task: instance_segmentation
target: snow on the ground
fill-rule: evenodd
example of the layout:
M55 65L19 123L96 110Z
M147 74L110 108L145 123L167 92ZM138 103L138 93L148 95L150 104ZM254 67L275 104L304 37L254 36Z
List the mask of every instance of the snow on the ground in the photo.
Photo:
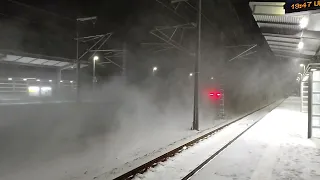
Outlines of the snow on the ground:
M274 104L270 106L250 115L235 123L225 128L221 131L217 133L209 138L187 149L173 157L168 160L168 161L161 163L147 172L143 174L139 175L134 178L137 180L142 179L149 180L147 179L158 180L169 179L176 180L183 178L187 174L222 147L246 129L252 124L261 118L268 113L270 109L276 106L278 104Z
M113 127L105 134L95 135L89 138L79 138L75 132L83 125L82 121L73 116L74 113L70 112L70 118L65 120L58 116L58 120L48 121L44 118L34 122L29 120L20 124L11 121L14 117L6 121L1 120L0 143L1 147L0 152L0 180L15 180L19 179L28 180L88 180L98 177L104 177L108 174L113 174L110 178L122 173L133 167L143 163L164 153L168 150L169 145L178 145L195 138L207 131L198 132L190 130L192 119L192 110L189 114L182 110L175 108L169 112L157 112L151 107L147 108L150 103L141 104L142 98L135 96L136 100L134 104L127 105L126 109L136 112L134 114L126 113L119 114L120 123L119 127ZM230 120L220 121L208 119L212 125L217 125ZM23 116L24 113L18 112L12 116ZM98 120L90 118L90 122L96 123ZM46 112L38 112L36 113L49 114ZM32 131L32 136L27 132ZM37 112L26 112L31 114ZM44 140L44 142L37 140L39 139ZM33 136L37 136L35 141ZM106 116L105 121L109 120ZM54 126L50 126L51 122ZM57 122L62 123L57 125Z
M208 164L190 179L195 180L204 180L208 179L223 180L245 180L249 179L254 180L320 180L320 146L319 139L307 139L307 114L299 112L300 98L289 98L283 103L248 131Z
M24 156L19 159L14 157L13 153L5 159L0 160L0 180L16 180L20 179L27 180L67 180L84 179L89 180L101 174L109 171L126 163L134 160L168 145L169 144L187 137L197 134L197 132L187 129L192 123L187 118L179 117L170 117L180 123L181 127L164 122L163 125L151 125L146 121L147 126L144 130L133 127L129 134L125 129L118 132L114 132L106 136L96 137L82 141L78 140L75 142L67 142L64 144L59 142L58 147L50 146L45 146L36 150L42 152L38 154L36 151L28 156ZM46 152L55 152L52 155ZM170 136L170 138L162 138ZM62 147L66 147L64 150Z

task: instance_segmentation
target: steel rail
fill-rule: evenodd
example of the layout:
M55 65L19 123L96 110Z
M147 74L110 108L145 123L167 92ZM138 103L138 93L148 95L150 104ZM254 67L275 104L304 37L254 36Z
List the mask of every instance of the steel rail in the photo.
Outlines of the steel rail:
M209 163L222 152L234 142L245 133L255 125L267 115L266 113L265 115L264 115L248 127L242 132L230 141L216 152L203 162L193 170L185 176L182 180L187 180L191 178L193 176L198 172L201 171L202 168ZM268 111L270 112L274 109L278 107L283 101L280 103L275 107Z
M190 147L204 139L208 138L209 136L213 135L232 124L246 117L275 103L276 103L276 101L269 104L258 109L238 118L219 127L199 137L180 146L164 154L133 169L113 179L114 180L128 180L133 179L136 175L145 173L148 169L157 166L158 163L163 162L179 153L185 149L185 147ZM222 148L216 153L210 157L204 162L192 171L186 176L181 180L186 180L188 179L197 172L205 165L233 142L244 133L248 130L249 129L247 129L226 145ZM269 112L277 107L282 103L279 103L276 107L272 108ZM250 128L251 127L263 118L263 117L249 127Z

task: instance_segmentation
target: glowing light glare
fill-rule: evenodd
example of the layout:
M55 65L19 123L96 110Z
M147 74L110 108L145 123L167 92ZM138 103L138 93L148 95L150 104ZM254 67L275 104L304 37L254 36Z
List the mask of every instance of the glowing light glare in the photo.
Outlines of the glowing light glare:
M40 79L35 80L39 82L40 82Z
M8 78L9 82L10 81L14 80L12 78Z
M52 80L49 80L49 82L52 82Z
M318 69L311 69L311 71L316 71Z
M64 81L60 80L61 83Z
M209 78L212 80L215 78L213 77Z
M193 75L193 73L190 73L189 76L192 77Z
M300 67L304 67L305 65L304 64L300 64Z
M209 96L214 98L215 99L219 99L220 98L222 94L219 92L211 92L210 91Z
M41 91L51 91L53 89L50 87L41 87Z
M302 49L304 47L304 43L301 41L300 43L299 41L298 48L298 49Z
M73 81L70 81L70 83L73 83Z
M300 21L300 28L302 28L302 29L306 28L309 22L309 18L305 17L303 17Z
M153 72L157 71L159 69L157 67L153 67Z
M29 86L28 89L29 92L32 93L38 93L40 89L38 86Z
M99 60L99 57L98 56L94 56L93 60L95 61Z
M23 81L27 81L27 79L23 79Z

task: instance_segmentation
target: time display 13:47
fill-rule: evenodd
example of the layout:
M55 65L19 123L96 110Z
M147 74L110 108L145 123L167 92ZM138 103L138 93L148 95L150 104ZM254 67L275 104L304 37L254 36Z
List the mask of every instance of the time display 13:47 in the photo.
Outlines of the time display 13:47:
M291 9L299 9L310 8L320 6L320 0L316 1L310 1L302 3L296 3L291 5Z

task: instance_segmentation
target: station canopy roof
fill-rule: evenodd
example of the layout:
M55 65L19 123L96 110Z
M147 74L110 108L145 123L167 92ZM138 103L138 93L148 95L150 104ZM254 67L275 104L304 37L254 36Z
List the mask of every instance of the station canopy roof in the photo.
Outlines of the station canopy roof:
M64 70L65 69L71 69L76 67L74 59L70 59L58 57L54 57L35 54L5 50L0 50L0 63L14 64L19 65L31 66L40 67L44 67L55 68ZM83 63L81 63L81 68L88 66L87 64Z
M284 2L250 2L249 4L253 14L254 18L258 25L270 48L277 57L295 60L302 60L310 61L316 56L320 56L320 11L318 10L299 12L285 14Z

